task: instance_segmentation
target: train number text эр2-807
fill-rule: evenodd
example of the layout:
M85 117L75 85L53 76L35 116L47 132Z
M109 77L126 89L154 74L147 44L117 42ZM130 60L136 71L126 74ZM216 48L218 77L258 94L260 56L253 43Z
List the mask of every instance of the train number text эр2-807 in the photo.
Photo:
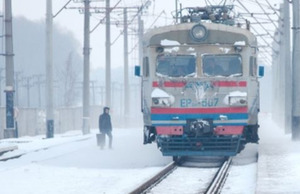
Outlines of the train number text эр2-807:
M218 103L219 99L217 98L206 98L202 99L198 102L197 103L193 103L192 99L181 99L180 102L180 106L183 107L190 107L199 106L199 104L203 107L216 107Z

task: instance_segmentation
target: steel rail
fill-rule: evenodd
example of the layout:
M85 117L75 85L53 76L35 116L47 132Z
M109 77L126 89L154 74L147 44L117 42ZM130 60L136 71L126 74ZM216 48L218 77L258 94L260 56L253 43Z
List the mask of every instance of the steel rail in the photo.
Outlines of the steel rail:
M177 166L176 166L175 162L173 162L168 165L162 170L154 176L144 183L134 190L129 193L132 194L139 194L144 193L148 190L152 188L152 187L156 185L160 182L174 170L175 170Z
M206 194L216 194L220 193L223 186L226 180L228 173L228 171L230 167L232 161L232 157L231 157L226 160L218 171L216 175L211 183L207 189L205 193Z

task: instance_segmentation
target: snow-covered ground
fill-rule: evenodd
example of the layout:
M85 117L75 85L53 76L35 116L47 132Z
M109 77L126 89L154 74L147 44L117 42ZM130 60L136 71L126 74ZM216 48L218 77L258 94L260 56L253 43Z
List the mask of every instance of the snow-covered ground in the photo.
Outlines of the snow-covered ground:
M259 130L260 140L258 145L254 144L248 144L245 149L234 161L234 165L231 169L229 176L222 193L229 194L255 194L253 193L262 194L300 194L300 142L295 142L291 141L291 134L284 134L284 129L280 129L271 119L271 114L261 113L259 119L260 126ZM258 163L253 163L252 159L255 159L254 155L257 149L259 154Z
M265 114L261 114L260 121L261 128L260 133L261 139L259 147L259 158L258 167L257 186L256 193L260 194L261 193L292 194L300 194L300 142L295 142L291 141L291 134L287 135L284 134L284 129L279 129L271 120L271 115Z
M20 158L4 162L0 162L0 176L1 194L47 194L61 193L68 194L80 194L85 193L90 194L109 193L127 193L134 189L137 185L156 173L164 166L169 163L172 159L162 157L155 144L147 146L143 146L142 141L142 130L138 129L113 129L114 141L112 150L107 149L101 150L96 144L96 139L95 134L98 130L93 130L91 135L82 136L80 131L74 131L67 134L60 135L56 135L54 139L45 139L41 136L35 137L23 137L18 139L2 140L0 144L11 142L19 146L18 151L10 152L1 156L0 159L9 155L27 153Z
M149 194L160 194L164 193L181 194L197 194L205 192L206 189L210 182L213 178L218 169L219 168L199 168L183 167L179 167L171 174L165 179L150 191Z
M82 136L80 131L74 131L61 135L57 135L52 139L45 139L41 136L31 137L23 137L16 139L0 140L0 146L13 144L18 145L19 149L2 155L0 159L9 155L20 154L25 154L18 159L0 162L0 176L1 194L26 194L55 193L74 194L78 193L97 194L101 193L112 194L127 193L131 191L138 185L156 173L163 167L171 161L171 157L162 157L155 144L143 146L142 141L142 129L124 129L120 128L113 131L114 139L112 150L107 149L101 150L96 144L96 134L98 130L92 130L92 134ZM232 168L222 193L256 193L265 193L300 193L300 151L298 142L291 142L290 135L284 135L283 130L278 129L271 120L269 114L260 114L260 135L261 139L259 145L251 144L233 161L234 165ZM255 153L259 148L259 164L255 163ZM194 181L193 177L183 176L185 181ZM169 190L162 193L177 193Z
M257 171L257 159L258 145L256 144L247 144L244 150L233 159L231 168L230 169L228 177L224 186L223 185L222 194L254 194L256 189L256 185L257 177L256 179Z

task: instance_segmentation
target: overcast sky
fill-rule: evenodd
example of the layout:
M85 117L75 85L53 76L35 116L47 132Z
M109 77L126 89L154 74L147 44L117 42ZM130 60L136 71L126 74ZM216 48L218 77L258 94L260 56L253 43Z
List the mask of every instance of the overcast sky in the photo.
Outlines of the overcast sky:
M45 21L46 5L46 0L12 0L13 12L14 17L22 16L34 21ZM54 18L54 24L59 25L61 30L65 30L73 33L76 39L82 44L83 42L83 14L80 14L78 10L72 9L64 9L58 16ZM175 8L175 0L153 0L148 10L148 16L143 18L145 21L145 27L150 26L160 13L165 9L165 11L155 25L164 25L172 23L172 18L171 13ZM91 46L92 50L91 55L91 68L104 67L105 61L105 25L100 25L91 35ZM123 65L123 37L121 36L112 47L112 67L118 67ZM190 6L205 6L205 0L189 0L185 1L181 0L183 7ZM122 0L118 6L140 6L141 2L145 2L145 0ZM68 0L53 0L53 14L58 12ZM114 41L119 35L122 30L122 26L116 27L114 24L111 28L112 35L111 36L111 41ZM91 30L100 21L98 20L104 17L100 14L92 14L91 21ZM130 61L129 62L131 66L137 65L137 52L132 52L129 57ZM136 36L129 36L129 52L137 42ZM101 1L99 2L92 2L91 6L105 7L105 1ZM258 9L252 1L246 1L242 0L242 2L249 2L247 6L249 8ZM112 16L112 20L123 20L121 15L114 13ZM72 3L68 7L77 7L84 5L81 3ZM120 0L111 0L111 7L112 7ZM214 2L219 3L223 0L206 0L209 2ZM270 2L275 3L281 0L273 0ZM259 0L264 4L266 0ZM80 48L78 52L82 53L82 48ZM226 1L230 3L230 0Z

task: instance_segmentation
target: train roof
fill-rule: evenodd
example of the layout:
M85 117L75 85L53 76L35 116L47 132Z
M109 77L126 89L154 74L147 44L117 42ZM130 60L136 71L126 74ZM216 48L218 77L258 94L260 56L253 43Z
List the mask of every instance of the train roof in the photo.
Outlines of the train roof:
M210 23L201 23L206 28L208 33L206 39L201 41L195 41L190 35L190 31L193 27L199 23L182 23L180 24L172 25L168 26L160 27L152 29L144 35L144 46L157 46L161 45L161 41L166 40L177 41L180 45L189 44L234 44L238 42L245 42L245 45L253 46L257 45L256 37L248 30L241 28L222 24Z

